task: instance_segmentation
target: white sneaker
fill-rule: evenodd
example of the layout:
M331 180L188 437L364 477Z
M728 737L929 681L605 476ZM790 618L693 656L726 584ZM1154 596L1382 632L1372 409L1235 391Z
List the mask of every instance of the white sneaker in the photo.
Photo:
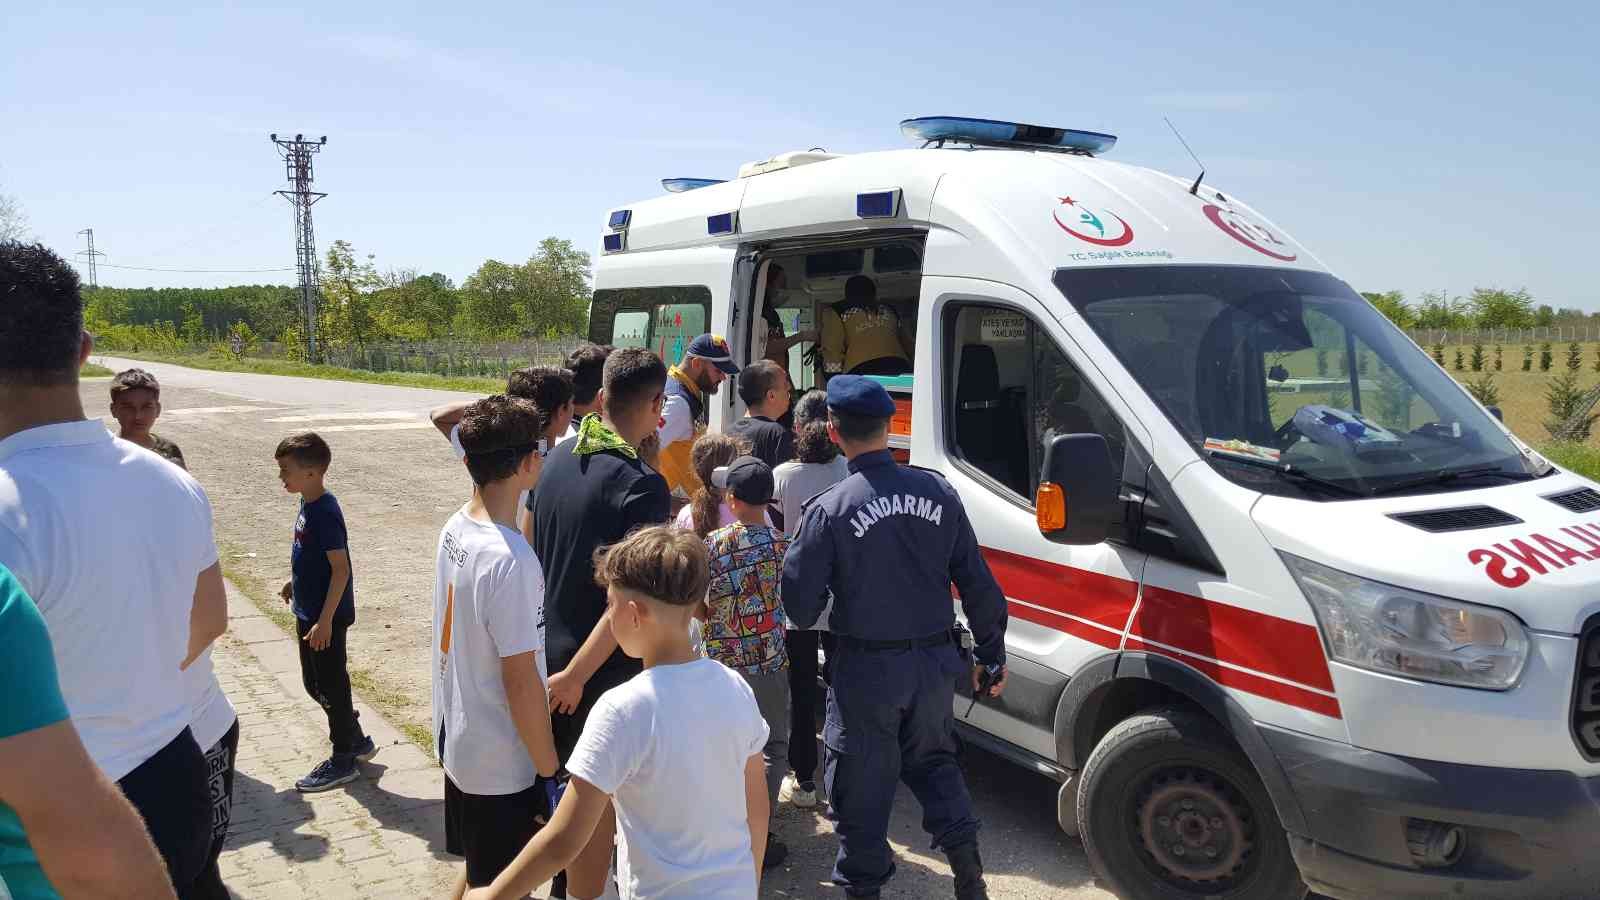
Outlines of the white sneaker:
M791 804L798 808L805 809L811 809L817 806L817 797L814 782L808 790L804 783L792 782L793 786L789 797Z

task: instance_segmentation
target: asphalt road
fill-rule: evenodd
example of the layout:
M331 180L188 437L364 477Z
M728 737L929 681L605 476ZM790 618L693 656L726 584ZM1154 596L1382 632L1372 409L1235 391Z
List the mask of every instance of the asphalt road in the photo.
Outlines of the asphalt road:
M402 721L426 728L429 717L428 653L434 556L438 530L471 488L444 440L424 419L428 407L473 395L423 389L249 374L221 373L98 356L95 361L116 371L136 364L154 373L163 383L164 414L155 431L178 442L215 505L218 535L229 569L239 580L274 589L285 578L295 503L278 485L271 449L287 434L310 428L326 436L335 454L328 482L346 512L356 573L358 618L350 637L351 667L361 672L368 690L381 691ZM996 900L1111 897L1096 887L1080 843L1055 826L1055 782L972 748L963 757L968 783L984 824L981 839L991 894ZM825 817L783 803L774 830L791 848L788 864L764 880L763 897L807 898L833 895L826 884L836 846ZM899 855L899 872L885 890L885 897L928 898L951 896L949 870L941 854L929 850L915 799L901 786L889 834ZM105 415L109 401L105 379L85 380L82 390L90 415Z

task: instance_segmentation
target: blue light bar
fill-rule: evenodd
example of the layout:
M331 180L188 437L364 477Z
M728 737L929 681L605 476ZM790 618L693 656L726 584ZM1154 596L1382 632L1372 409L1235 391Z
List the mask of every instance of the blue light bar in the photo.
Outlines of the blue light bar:
M892 190L867 193L861 193L857 195L857 214L859 218L894 218L898 213L901 190L897 188Z
M668 178L661 181L662 187L669 192L678 193L725 183L726 180L697 178Z
M707 225L708 235L733 234L737 229L736 213L728 212L707 217Z
M1117 141L1117 136L1095 132L1030 125L984 119L957 117L924 117L905 120L900 123L901 132L908 137L926 142L952 142L995 147L1011 147L1062 152L1093 156L1109 151Z
M614 211L610 214L608 225L611 229L618 230L627 228L630 222L631 216L631 211L626 209Z
M622 252L625 248L625 233L621 232L616 232L603 235L603 252L608 253Z

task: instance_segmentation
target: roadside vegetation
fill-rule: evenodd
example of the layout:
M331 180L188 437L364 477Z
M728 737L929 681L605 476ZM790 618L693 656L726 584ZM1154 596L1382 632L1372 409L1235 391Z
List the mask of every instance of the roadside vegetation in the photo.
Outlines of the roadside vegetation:
M86 363L80 369L80 378L87 378L109 377L115 374L112 370L93 363Z
M233 356L227 353L165 353L146 351L106 351L121 357L151 362L160 362L213 371L250 373L381 384L429 389L492 393L504 389L506 378L498 376L448 376L416 372L380 372L308 363L300 361Z

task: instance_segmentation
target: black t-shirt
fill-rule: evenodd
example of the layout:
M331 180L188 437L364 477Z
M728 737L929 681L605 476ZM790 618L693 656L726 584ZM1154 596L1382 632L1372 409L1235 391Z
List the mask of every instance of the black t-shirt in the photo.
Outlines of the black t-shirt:
M636 527L666 523L670 515L670 497L665 480L642 462L608 450L579 456L572 453L578 438L567 438L547 456L532 504L534 548L545 573L545 635L548 672L564 670L602 617L606 606L605 592L593 580L593 555L599 547L615 543ZM629 675L639 670L640 662L626 657L619 648L600 670Z
M316 622L323 610L331 578L331 566L327 558L328 551L348 550L346 525L339 505L333 493L325 493L315 501L302 504L295 526L291 558L292 568L293 612L301 621ZM334 623L349 624L354 623L355 613L353 599L353 564L352 572L334 616Z
M752 454L773 468L794 458L794 437L791 430L766 417L747 416L737 420L728 427L728 434L749 440L753 448Z

